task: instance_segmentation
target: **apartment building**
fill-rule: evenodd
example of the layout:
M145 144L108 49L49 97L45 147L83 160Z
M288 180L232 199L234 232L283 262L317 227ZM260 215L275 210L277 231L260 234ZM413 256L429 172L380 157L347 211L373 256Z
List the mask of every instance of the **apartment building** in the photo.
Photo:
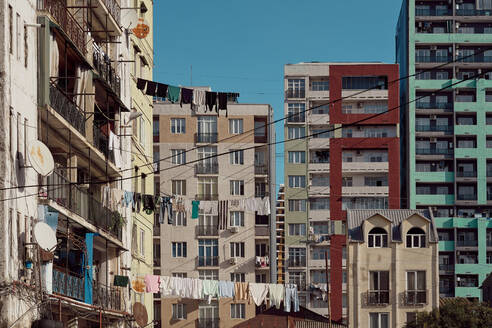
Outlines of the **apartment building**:
M398 84L387 82L398 78L398 66L393 64L365 63L342 64L336 63L300 63L284 65L285 106L283 111L288 118L285 124L285 134L287 141L285 145L285 227L286 281L299 285L302 305L321 314L328 315L327 303L318 297L326 291L325 256L329 256L329 280L331 292L331 310L334 321L347 318L345 209L399 208L399 105ZM351 123L363 120L355 126Z
M488 1L471 1L467 0L443 2L404 0L402 6L396 34L396 51L401 77L412 76L401 80L401 102L412 102L401 111L403 146L402 165L407 173L402 178L403 205L413 209L432 207L440 241L440 293L442 297L463 297L480 299L480 285L492 268L492 221L489 220L492 208L492 155L491 149L492 99L492 86L490 69L492 65L492 53L490 47L492 43L491 26L492 4ZM446 89L439 90L452 83L458 83ZM478 78L468 79L481 73Z
M428 210L414 210L399 209L395 210L347 210L348 246L348 281L349 317L348 322L350 327L365 327L376 328L405 327L406 323L415 320L417 311L429 311L439 306L438 267L438 238L432 215Z
M129 66L130 70L129 75L131 98L131 110L139 116L134 120L131 142L132 165L135 169L132 173L137 177L132 180L134 191L143 194L154 195L153 149L152 132L153 101L152 96L146 95L144 91L137 88L137 78L152 80L154 63L153 40L153 0L131 0L128 7L133 7L137 9L125 11L125 17L131 21L132 27L139 27L140 23L148 26L148 34L144 37L135 32L130 34L130 45L128 50L133 61ZM154 214L142 211L133 213L132 235L134 246L131 253L132 259L131 272L136 276L143 276L153 273L153 224ZM145 305L149 320L153 320L154 300L151 294L133 295L133 301L138 301Z
M180 105L160 101L154 102L154 158L160 158L158 169L160 173L158 182L159 192L162 196L170 195L188 202L192 200L209 201L250 199L256 197L270 197L272 208L271 215L259 215L255 212L239 210L230 203L227 218L227 229L218 229L218 217L215 213L207 214L201 211L197 220L176 211L170 225L167 216L160 226L160 275L231 281L270 282L270 263L257 265L256 258L270 258L270 222L275 223L275 191L269 184L274 182L274 146L267 145L274 140L274 127L267 124L273 120L273 110L270 105L256 104L240 104L230 98L227 117L224 110L218 115L215 111L191 110L189 104ZM202 327L229 327L255 316L255 306L246 302L235 302L228 297L210 302L172 298L162 298L161 303L162 327L175 327L195 326Z
M12 47L9 58L2 58L2 63L8 63L8 78L9 88L2 89L2 105L10 106L10 114L2 119L7 136L6 148L7 166L3 174L15 180L3 181L3 186L21 186L2 195L2 199L11 198L1 204L7 222L3 225L2 243L9 252L2 252L1 284L9 289L2 295L2 325L9 326L15 324L28 328L36 319L46 319L76 326L121 326L131 310L127 287L113 286L115 276L129 276L130 258L123 253L130 248L131 209L110 206L102 200L102 185L120 191L131 191L129 144L125 124L129 123L130 93L124 78L130 76L120 61L129 60L123 49L128 47L121 25L120 2L112 1L79 1L75 7L73 1L57 0L35 1L2 1L1 15L7 13L6 26L10 40L0 44ZM42 141L48 148L54 160L54 172L44 177L38 174L28 158L29 144L36 139ZM56 233L57 244L52 256L39 257L32 230L38 221L47 221ZM119 141L119 145L110 149L109 138ZM128 178L122 181L105 183L110 179ZM121 1L122 6L128 7L128 1ZM40 183L34 188L22 188ZM9 112L3 107L2 116Z

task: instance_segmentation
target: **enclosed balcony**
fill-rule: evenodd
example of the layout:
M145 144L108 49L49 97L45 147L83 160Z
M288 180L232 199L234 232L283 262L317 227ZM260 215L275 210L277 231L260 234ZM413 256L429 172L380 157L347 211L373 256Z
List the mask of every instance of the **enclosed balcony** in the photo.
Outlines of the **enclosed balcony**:
M449 16L453 15L452 10L452 9L445 5L438 5L434 6L426 5L416 5L415 8L415 16Z
M214 162L216 163L201 163L195 164L195 174L218 174L219 172L219 167L218 162Z
M217 225L198 225L196 228L196 232L197 236L218 236L219 234L218 228Z
M220 320L220 318L199 318L201 319L197 319L196 322L197 328L219 328Z
M405 293L405 298L404 300L406 305L420 305L427 304L427 291L425 290L407 290Z
M217 143L218 137L218 133L199 133L195 134L195 143Z
M219 257L217 256L197 256L196 261L197 268L198 267L215 267L219 266Z
M305 89L289 89L285 91L285 98L297 99L300 98L305 98Z

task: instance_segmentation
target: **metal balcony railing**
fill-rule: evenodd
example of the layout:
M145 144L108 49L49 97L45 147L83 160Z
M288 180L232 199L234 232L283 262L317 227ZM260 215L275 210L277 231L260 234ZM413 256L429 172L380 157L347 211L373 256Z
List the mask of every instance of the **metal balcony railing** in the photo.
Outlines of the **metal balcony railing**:
M419 132L445 132L449 133L453 132L453 126L443 125L433 125L435 126L429 125L425 125L417 124L416 127L416 131Z
M217 256L197 256L197 266L200 267L214 267L219 266L219 257Z
M477 171L457 171L456 174L457 177L477 177Z
M195 196L196 200L201 200L205 201L210 200L218 200L218 194L196 194Z
M113 17L118 24L119 25L120 25L121 13L121 9L119 4L114 0L103 0L104 3L112 17Z
M255 174L260 175L264 175L268 174L268 166L265 164L255 164L254 168L255 170Z
M83 26L81 26L68 10L66 6L66 1L62 0L37 0L37 9L41 11L47 11L53 18L56 22L63 30L68 37L75 45L82 54L86 55L87 51L85 35Z
M288 266L291 267L305 267L306 265L306 259L304 258L289 258L288 261Z
M217 236L219 235L218 228L217 226L211 225L200 225L196 227L196 232L197 236Z
M291 123L301 123L305 122L305 114L303 113L301 114L289 114L288 117L287 121Z
M454 271L454 265L452 264L439 264L439 269L440 271L444 271L449 272Z
M416 8L415 11L415 15L418 16L451 16L452 14L452 10L450 9L446 9L430 8L426 9L420 8Z
M69 297L80 301L84 301L84 278L74 273L69 272L62 269L58 269L54 268L53 271L53 281L52 281L54 293Z
M451 102L429 103L431 102L416 102L416 108L419 109L453 109L453 103Z
M492 16L492 10L487 10L469 9L457 9L456 12L456 16Z
M437 149L423 148L416 148L416 154L419 155L452 155L453 153L453 149L435 148Z
M218 133L198 133L196 134L195 135L195 142L198 143L217 143L218 137Z
M285 98L305 98L305 89L289 89L285 91Z
M457 246L471 247L475 247L478 246L478 240L457 240Z
M219 167L218 163L197 163L199 164L195 164L195 174L218 174L219 172Z
M458 194L457 197L458 200L477 200L477 194Z
M376 290L374 291L368 291L367 296L367 304L370 305L384 305L389 304L389 291L385 290Z
M93 225L106 231L121 241L122 233L122 219L117 211L114 212L104 206L84 190L75 185L70 183L61 173L55 170L50 176L46 177L47 194L47 198L62 206L79 216L83 218Z
M427 291L425 290L409 290L405 292L405 304L408 305L416 305L427 304Z
M219 328L219 324L220 320L219 318L208 318L204 319L197 319L197 327L200 328Z
M93 286L93 305L107 309L120 311L124 309L120 290L114 287L99 284Z
M420 56L418 54L415 58L416 63L446 63L452 61L452 56Z
M120 78L117 74L115 69L112 67L110 58L103 51L99 49L99 47L94 46L93 59L93 64L101 79L105 81L119 98L121 94L121 82Z
M456 60L460 62L473 63L488 63L492 62L492 56L485 56L481 54L480 55L476 55L470 56L469 55L457 56L457 58Z
M85 136L85 117L84 113L75 103L72 99L55 84L51 82L49 95L50 101L50 106L58 113L71 125L80 133Z

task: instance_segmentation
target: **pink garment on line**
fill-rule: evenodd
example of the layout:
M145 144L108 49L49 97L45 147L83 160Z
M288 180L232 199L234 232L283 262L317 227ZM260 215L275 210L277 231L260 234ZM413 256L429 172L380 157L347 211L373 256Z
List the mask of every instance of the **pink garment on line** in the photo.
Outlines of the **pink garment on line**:
M159 291L160 282L160 278L159 276L147 274L144 279L146 287L146 292L151 293L158 293Z

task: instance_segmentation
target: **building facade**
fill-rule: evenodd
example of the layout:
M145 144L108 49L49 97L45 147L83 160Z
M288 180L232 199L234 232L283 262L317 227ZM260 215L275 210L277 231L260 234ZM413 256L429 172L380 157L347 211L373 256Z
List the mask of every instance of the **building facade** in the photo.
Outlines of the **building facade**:
M181 105L158 101L154 103L154 158L159 158L159 166L155 168L160 171L158 183L160 195L180 198L186 202L193 200L205 201L238 200L259 197L270 197L269 185L274 167L270 161L274 147L268 145L274 138L272 125L266 125L273 120L273 110L270 105L228 103L228 116L224 112L192 111L189 104ZM218 229L218 217L215 213L207 214L200 212L198 219L192 219L190 215L175 212L170 224L166 216L160 225L160 275L220 280L255 282L269 282L270 220L275 220L275 211L270 215L258 215L254 212L243 211L230 205L227 217L227 229ZM238 302L225 298L211 302L171 298L162 298L161 303L162 327L183 327L191 325L201 327L231 327L240 322L255 316L255 306L246 302ZM257 259L266 260L266 264L257 264Z
M492 37L490 33L492 5L485 1L453 1L445 3L405 0L403 3L397 28L396 45L397 61L400 65L401 87L401 103L410 103L401 111L403 145L402 164L407 174L402 177L403 206L413 209L432 207L440 239L440 290L443 297L481 298L478 287L492 269L492 225L491 216L492 186L489 181L492 174L492 158L490 137L492 120L490 69L492 64L490 47ZM441 90L452 83L457 83L451 87Z
M423 210L347 210L348 243L348 267L349 327L366 327L377 328L404 327L406 323L415 320L416 311L429 311L439 306L438 267L438 238L431 213Z
M398 66L393 64L365 64L302 63L285 65L284 70L285 105L284 112L287 117L284 131L287 141L285 145L285 226L286 281L299 284L302 305L321 314L328 315L327 303L316 297L321 289L326 289L325 254L329 254L329 271L331 290L331 310L333 320L341 320L347 317L345 219L345 209L399 208L399 92L397 83L387 84L398 77Z
M276 217L277 223L276 221L277 247L277 283L281 284L285 282L285 226L285 184L280 184L278 191L277 200Z

